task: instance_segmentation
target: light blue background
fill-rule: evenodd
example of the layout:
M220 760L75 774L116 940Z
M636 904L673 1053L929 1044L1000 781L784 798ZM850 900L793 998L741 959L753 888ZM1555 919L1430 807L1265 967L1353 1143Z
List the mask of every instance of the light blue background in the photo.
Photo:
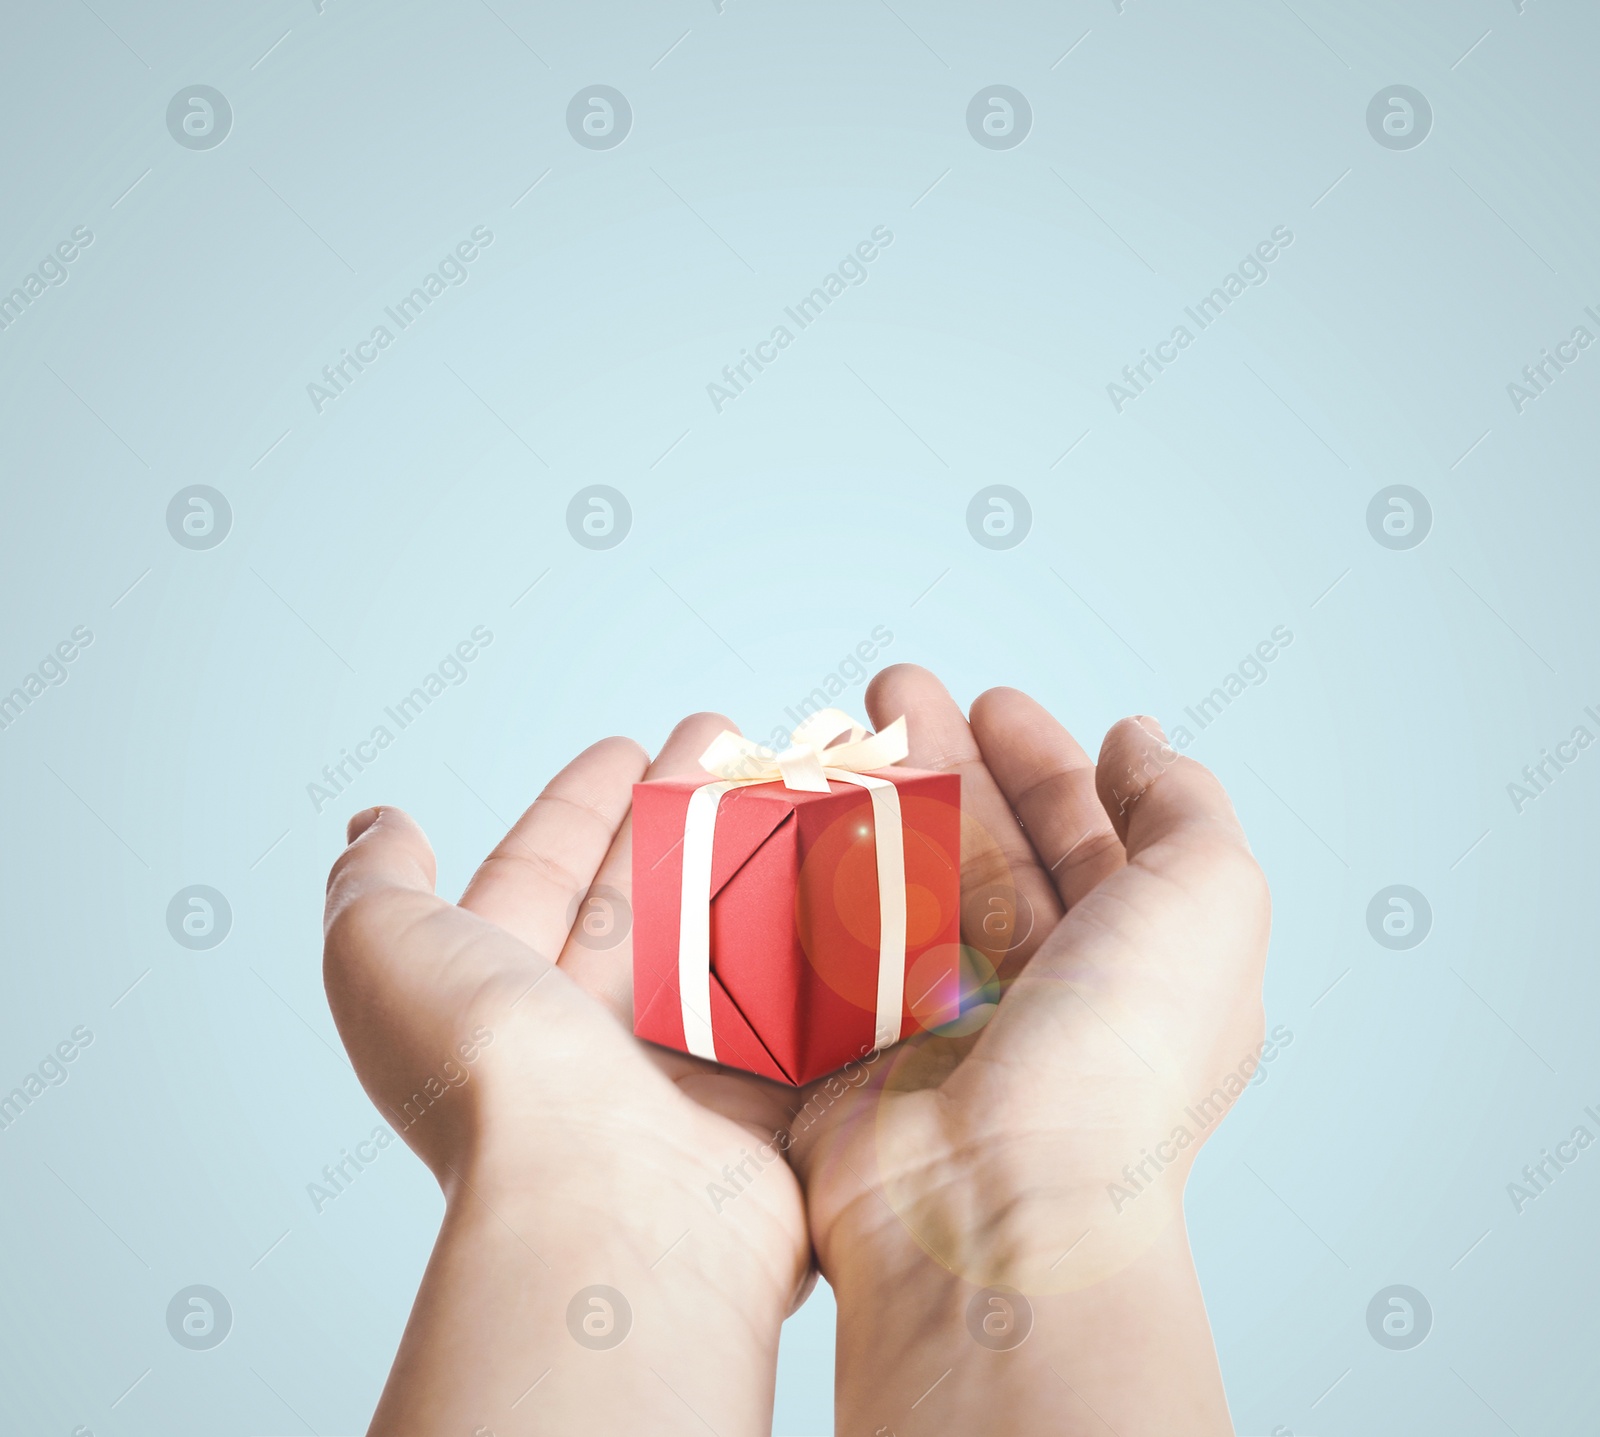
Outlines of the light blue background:
M1190 1220L1239 1431L1357 1434L1574 1430L1598 1402L1594 1152L1517 1215L1505 1187L1597 1104L1593 755L1516 813L1506 786L1600 702L1593 625L1598 350L1517 415L1505 387L1599 302L1596 77L1600 16L1575 0L1175 4L1154 0L956 6L931 0L547 5L269 1L244 18L195 3L60 0L7 11L0 291L81 224L95 240L0 339L0 692L82 623L95 641L0 740L5 965L0 1092L82 1023L95 1041L0 1139L0 1392L15 1434L361 1431L385 1374L441 1208L423 1167L397 1146L319 1215L305 1186L377 1121L340 1054L318 978L321 884L350 810L378 801L406 805L429 830L450 893L551 772L593 737L620 730L654 745L685 711L717 707L762 734L880 624L894 635L881 658L930 664L963 702L996 682L1029 687L1093 746L1116 716L1150 711L1172 726L1279 624L1294 642L1190 749L1228 782L1277 895L1267 1013L1295 1037L1198 1163ZM320 416L304 387L478 224L496 237L442 301ZM1279 224L1296 235L1270 274L1120 415L1104 387ZM319 815L305 787L478 624L495 639L448 694ZM705 387L879 224L895 241L748 392L716 414ZM786 1330L775 1432L831 1431L832 1310L824 1290ZM193 1282L226 1292L236 1326L220 1348L186 1352L165 1331L167 1299ZM635 129L616 150L581 149L564 127L568 98L597 81L629 96ZM170 896L200 882L229 896L234 931L211 953L180 949L164 926ZM197 81L229 97L234 130L216 150L181 149L165 129L168 99ZM1397 954L1368 936L1366 903L1392 882L1422 889L1435 911L1427 941ZM1392 1282L1422 1289L1435 1313L1426 1343L1393 1353L1368 1336L1366 1303ZM1022 489L1034 512L1025 543L993 553L968 537L966 503L992 482ZM596 482L628 495L634 528L612 551L582 549L564 526L569 497ZM180 548L164 523L171 495L200 482L228 495L234 529L208 553ZM1400 482L1428 495L1434 526L1420 548L1386 551L1365 526L1372 494ZM965 106L991 82L1028 95L1034 130L1009 152L973 143ZM1373 142L1366 103L1396 81L1429 97L1433 133L1405 153Z

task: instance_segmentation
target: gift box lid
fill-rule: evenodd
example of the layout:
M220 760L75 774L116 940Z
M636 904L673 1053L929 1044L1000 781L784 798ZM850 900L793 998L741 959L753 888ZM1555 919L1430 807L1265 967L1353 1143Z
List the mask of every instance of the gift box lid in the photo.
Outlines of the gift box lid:
M779 781L736 788L723 795L718 807L711 879L711 895L714 899L752 855L784 824L795 820L802 809L836 805L841 798L857 804L863 792L859 787L833 781L827 793L788 789ZM641 789L680 793L686 798L696 789L717 780L704 775L680 779L651 780L634 785L635 803ZM908 778L928 776L921 772L896 768L890 772ZM680 821L672 843L682 842Z

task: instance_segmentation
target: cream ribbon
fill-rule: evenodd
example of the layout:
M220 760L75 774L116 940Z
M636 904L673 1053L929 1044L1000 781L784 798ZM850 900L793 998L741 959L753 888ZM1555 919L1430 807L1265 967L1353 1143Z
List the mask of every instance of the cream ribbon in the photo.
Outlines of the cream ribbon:
M867 789L872 804L881 920L874 1042L879 1050L899 1041L904 1000L906 916L902 814L895 784L864 772L892 765L908 756L908 740L903 716L875 735L838 709L825 709L807 718L792 733L790 747L779 753L725 729L700 757L701 766L721 780L695 789L685 819L679 941L679 987L687 1052L718 1062L711 1018L710 915L714 827L721 797L735 788L777 781L796 791L829 792L829 779Z

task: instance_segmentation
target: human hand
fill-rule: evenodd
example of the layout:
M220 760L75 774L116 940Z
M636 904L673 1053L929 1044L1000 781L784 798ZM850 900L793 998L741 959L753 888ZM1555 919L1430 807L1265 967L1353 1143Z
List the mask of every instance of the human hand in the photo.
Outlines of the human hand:
M641 1044L631 1036L631 943L589 947L571 917L590 887L630 891L630 785L647 774L645 754L629 740L608 739L586 750L557 776L479 869L458 906L434 895L434 857L418 826L398 809L373 809L351 820L351 842L329 875L324 973L331 1009L359 1077L374 1102L438 1178L446 1196L446 1223L372 1431L488 1428L498 1433L656 1412L653 1430L698 1429L703 1419L725 1434L769 1430L778 1326L810 1287L810 1250L799 1186L785 1163L751 1164L749 1154L783 1122L782 1089ZM630 1346L614 1357L579 1340L566 1306L581 1289L598 1283L621 1292L632 1312L580 1309L598 1325L631 1323ZM687 772L726 719L702 714L680 723L647 773L656 778ZM742 1164L751 1182L720 1212L707 1199L708 1186Z
M1097 765L1036 702L1013 690L994 689L974 702L969 723L931 673L900 665L877 676L867 696L874 722L907 715L913 767L960 771L963 782L963 941L998 968L998 1007L975 1009L966 1036L922 1035L883 1055L868 1085L815 1084L794 1129L816 1254L841 1303L838 1388L841 1418L864 1430L1058 1431L1066 1386L1082 1399L1084 1431L1100 1431L1101 1415L1120 1433L1230 1431L1182 1223L1182 1188L1195 1153L1256 1066L1263 1028L1260 989L1269 929L1268 892L1223 790L1204 768L1170 750L1151 721L1123 720L1108 733ZM1032 1320L1038 1334L1007 1356L1016 1391L1002 1391L989 1347ZM916 1411L912 1399L954 1371L989 1374L983 1382L956 1377ZM991 1300L975 1294L997 1286L1022 1295Z

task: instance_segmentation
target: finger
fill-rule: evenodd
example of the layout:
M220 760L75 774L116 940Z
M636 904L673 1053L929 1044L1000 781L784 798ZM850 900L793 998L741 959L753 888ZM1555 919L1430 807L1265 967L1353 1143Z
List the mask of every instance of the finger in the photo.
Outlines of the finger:
M356 1073L374 1102L404 1129L407 1123L395 1106L436 1075L450 1076L440 1065L467 1036L473 1017L485 1016L484 997L533 990L542 964L511 936L435 895L433 854L419 827L399 809L385 808L357 815L350 825L352 840L333 866L329 883L323 973L329 1008ZM425 1144L406 1137L438 1170L436 1144L451 1144L448 1127L434 1130Z
M628 738L609 738L592 745L559 772L476 871L459 905L500 926L552 962L566 943L576 902L588 891L627 814L631 801L631 786L643 775L648 759L642 748Z
M631 931L618 942L605 946L589 937L580 924L567 937L558 964L572 979L609 1007L619 1020L632 1027L632 952ZM699 713L684 719L674 729L642 777L646 780L701 774L698 759L720 731L735 728L731 721L715 713ZM631 908L631 820L623 822L600 865L590 891L609 889L621 894Z
M1020 968L1061 917L1061 905L1006 799L986 765L966 718L937 677L916 665L901 664L879 672L867 689L868 710L879 729L900 715L906 716L910 746L908 766L960 774L961 782L962 837L962 941L984 953L1005 978Z
M1014 688L995 688L979 696L971 708L971 727L988 770L1021 822L1031 845L1068 909L1125 863L1123 845L1096 793L1095 764L1067 730L1040 703Z
M325 927L331 927L338 917L361 896L381 889L398 889L433 894L436 872L433 851L420 827L404 811L393 807L375 807L352 816L347 827L348 845L331 867L327 886Z
M1251 859L1248 843L1226 792L1213 774L1201 765L1174 752L1154 718L1124 718L1107 733L1095 774L1099 798L1118 836L1124 841L1128 863L1232 853Z
M1152 718L1128 718L1113 726L1103 742L1096 767L1097 794L1109 821L1125 847L1126 862L1076 905L978 1039L986 1058L1001 1058L1021 1071L1071 1074L1075 1083L1122 1071L1140 1085L1193 1055L1225 1022L1218 1014L1250 1013L1259 1005L1260 979L1270 928L1270 896L1226 794L1210 771L1173 750Z
M449 907L434 895L435 863L431 847L417 824L399 808L383 807L358 813L349 823L350 842L330 870L325 909L324 978L331 997L378 980L383 969L394 965L400 951L432 912Z

